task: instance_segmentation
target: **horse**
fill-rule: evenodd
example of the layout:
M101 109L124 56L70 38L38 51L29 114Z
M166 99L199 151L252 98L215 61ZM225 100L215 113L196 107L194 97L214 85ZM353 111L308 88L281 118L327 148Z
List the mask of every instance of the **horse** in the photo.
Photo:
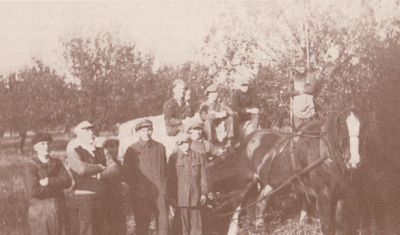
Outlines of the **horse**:
M352 190L348 183L351 179L352 172L357 171L360 166L368 145L366 137L368 133L368 119L364 111L354 105L331 113L326 122L314 121L304 125L297 133L284 133L272 130L258 130L246 136L235 156L232 160L240 162L247 174L241 178L245 183L231 192L226 192L227 195L232 194L239 196L237 200L231 200L231 206L236 207L237 213L233 217L237 217L254 202L263 201L264 197L283 184L292 184L310 214L314 214L320 219L322 233L327 234L342 233L344 228L343 208L345 200ZM263 210L256 210L255 218L263 218ZM308 168L311 164L313 167L305 172L301 170ZM218 171L219 166L215 164L214 171ZM290 177L294 180L286 182ZM222 170L219 170L220 174L224 174ZM301 171L303 175L296 175Z

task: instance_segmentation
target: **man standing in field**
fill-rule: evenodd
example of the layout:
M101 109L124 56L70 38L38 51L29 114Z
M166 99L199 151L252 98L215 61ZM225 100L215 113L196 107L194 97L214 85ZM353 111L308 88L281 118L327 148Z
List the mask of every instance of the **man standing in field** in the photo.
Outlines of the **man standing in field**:
M63 190L68 188L71 184L71 179L67 171L60 160L50 157L50 150L49 146L52 141L51 135L44 133L39 133L34 136L32 141L35 152L35 158L31 159L27 165L25 171L25 182L28 193L30 197L30 203L28 215L28 220L30 228L30 233L33 235L61 235L64 233L65 225L65 215L66 211L65 200Z
M176 136L178 133L183 131L183 119L193 116L190 101L190 93L187 93L186 85L183 80L177 79L172 84L173 97L166 101L163 107L163 112L166 126L167 134L170 136Z
M202 235L201 206L205 204L207 198L207 194L206 165L206 157L204 153L193 151L190 147L190 138L185 134L183 134L178 137L177 144L178 148L177 152L171 155L169 162L169 196L170 200L177 210L177 214L180 219L180 228L182 235Z
M79 235L99 235L108 234L104 213L104 196L105 184L104 179L113 175L109 172L114 165L107 166L107 162L104 151L102 147L96 147L94 142L95 138L93 130L93 125L87 121L83 121L77 125L74 129L76 135L76 139L71 140L67 147L67 157L70 170L75 182L75 186L73 202L74 205L70 212L72 220L75 216L78 221L77 228Z
M138 122L135 129L139 136L139 140L128 148L125 154L123 165L124 180L130 187L131 198L134 212L136 228L136 234L145 235L149 234L149 227L152 215L156 218L157 230L157 234L162 235L168 234L168 206L166 194L167 192L166 184L167 176L167 161L165 148L162 144L152 140L153 124L149 119L145 119Z

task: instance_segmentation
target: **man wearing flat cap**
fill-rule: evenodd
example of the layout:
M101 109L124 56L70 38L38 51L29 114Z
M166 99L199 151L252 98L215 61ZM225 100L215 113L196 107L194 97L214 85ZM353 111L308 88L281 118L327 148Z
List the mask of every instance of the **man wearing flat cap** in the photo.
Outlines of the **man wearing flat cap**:
M237 78L236 83L236 88L232 96L232 109L237 113L236 132L238 134L242 137L259 128L259 109L257 96L255 92L249 88L249 78Z
M227 147L232 147L232 142L235 136L234 133L234 113L232 109L228 106L219 100L218 93L216 85L211 85L206 88L205 92L206 100L201 104L199 109L200 117L204 123L204 129L207 139L213 144L219 142L226 142ZM218 140L217 135L216 128L222 126L226 132L226 136L224 140Z
M95 146L95 136L93 130L93 125L87 121L82 121L73 129L77 137L70 141L67 147L67 155L70 171L75 181L74 198L74 210L71 214L72 219L77 216L78 224L76 225L79 235L89 235L108 234L108 230L104 215L105 185L106 179L115 175L115 165L107 165L107 160L103 148Z
M183 80L177 79L172 84L173 97L166 101L163 107L163 112L166 126L167 134L170 136L176 136L178 133L183 131L183 120L193 116L193 114L190 102L190 90L187 89L186 85Z
M207 195L208 191L207 187L206 172L206 158L204 153L194 151L190 148L191 140L186 134L182 134L178 137L177 142L178 150L171 155L168 165L169 172L168 189L169 198L172 205L177 211L176 215L179 217L180 233L186 235L198 235L203 234L202 230L201 213L201 206L206 203Z
M149 234L149 226L151 221L151 217L154 216L156 220L157 230L157 234L163 235L168 233L168 206L166 194L167 194L166 182L167 178L167 160L165 147L160 143L152 140L153 124L149 119L145 119L138 122L135 129L139 137L137 142L128 147L125 153L123 165L124 181L128 184L130 188L132 204L135 217L136 230L136 234L144 235Z
M25 171L25 184L30 197L29 204L28 220L30 229L30 234L35 235L62 235L65 231L65 215L66 211L65 200L63 190L68 188L71 184L71 179L67 171L61 161L55 158L50 157L50 150L49 146L52 141L52 139L50 135L46 133L39 133L34 136L32 141L35 152L35 157L28 162Z

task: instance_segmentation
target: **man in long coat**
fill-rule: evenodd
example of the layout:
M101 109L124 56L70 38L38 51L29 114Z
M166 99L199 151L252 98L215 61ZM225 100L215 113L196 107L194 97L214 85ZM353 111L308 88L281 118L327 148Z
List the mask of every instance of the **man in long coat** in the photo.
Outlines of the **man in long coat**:
M198 235L202 234L201 206L205 204L208 192L206 174L206 158L205 153L197 152L190 148L190 139L185 133L179 137L177 142L178 148L177 152L172 155L169 161L169 194L170 200L178 210L177 214L180 218L181 231L183 235Z
M125 154L123 164L124 180L130 187L132 203L135 217L136 229L136 234L144 235L149 234L149 227L152 215L156 218L157 230L157 234L164 235L168 233L168 206L166 194L167 166L167 161L165 147L160 143L153 140L151 136L153 131L153 123L146 119L141 121L136 125L135 129L139 136L139 140L128 148Z

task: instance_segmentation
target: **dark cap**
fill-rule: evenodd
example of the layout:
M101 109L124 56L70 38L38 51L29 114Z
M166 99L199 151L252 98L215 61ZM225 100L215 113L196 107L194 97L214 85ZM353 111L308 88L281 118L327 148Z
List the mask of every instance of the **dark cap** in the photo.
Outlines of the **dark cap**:
M194 129L198 129L203 130L204 128L204 126L202 122L200 121L195 121L197 122L190 123L190 124L186 126L185 131L187 133L188 133L192 130Z
M109 138L105 140L102 145L104 148L108 148L117 147L119 146L119 140L116 138Z
M46 133L39 133L35 134L35 135L32 140L32 144L34 145L40 142L52 142L53 140L50 134Z
M189 143L190 141L190 140L189 136L185 135L187 134L181 133L177 135L176 138L176 144L179 145L183 144L184 143Z
M153 123L148 119L144 119L142 120L141 120L137 123L135 127L135 131L137 131L145 127L148 127L153 128Z

